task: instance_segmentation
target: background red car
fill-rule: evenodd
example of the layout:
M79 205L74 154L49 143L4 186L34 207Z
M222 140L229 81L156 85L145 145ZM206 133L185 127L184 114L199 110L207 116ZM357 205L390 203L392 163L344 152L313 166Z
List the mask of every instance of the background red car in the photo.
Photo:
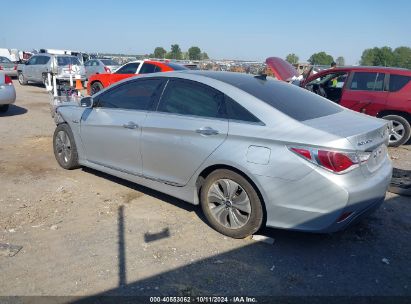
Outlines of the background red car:
M373 116L391 120L393 124L393 128L390 138L390 146L398 146L404 144L410 139L411 133L411 71L405 69L378 67L346 67L325 70L309 77L302 82L301 86L333 101L343 106L353 110Z
M136 61L130 62L120 67L116 72L112 73L96 74L89 77L87 87L87 91L89 95L93 95L112 84L124 79L141 74L145 74L157 72L163 72L181 70L187 70L187 68L181 65L169 62L165 62L151 61L145 60L147 61Z
M300 82L300 86L329 99L347 108L363 113L392 121L393 125L393 129L390 135L389 142L390 146L399 146L409 141L411 134L411 70L405 69L381 67L366 67L358 66L356 67L345 67L323 70L316 74L310 76ZM290 82L298 78L298 74L292 65L278 57L270 57L265 61L278 79Z

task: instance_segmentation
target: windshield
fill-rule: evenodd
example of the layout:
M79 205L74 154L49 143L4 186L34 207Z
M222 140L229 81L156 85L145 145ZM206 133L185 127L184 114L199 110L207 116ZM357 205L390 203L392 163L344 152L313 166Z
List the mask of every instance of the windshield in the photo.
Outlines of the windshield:
M111 59L102 59L100 60L104 65L109 66L115 66L119 64L115 61Z
M81 65L81 64L77 57L64 56L60 56L58 57L57 58L57 65L59 66L76 65Z

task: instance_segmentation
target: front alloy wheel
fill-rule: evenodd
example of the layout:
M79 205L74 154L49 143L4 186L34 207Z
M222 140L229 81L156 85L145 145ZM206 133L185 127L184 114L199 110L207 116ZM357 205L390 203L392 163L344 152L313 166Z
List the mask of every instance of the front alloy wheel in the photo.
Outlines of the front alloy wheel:
M57 126L57 127L54 133L53 144L54 152L56 159L60 166L66 169L74 169L78 167L78 156L76 147L73 135L70 128L67 124L61 124Z

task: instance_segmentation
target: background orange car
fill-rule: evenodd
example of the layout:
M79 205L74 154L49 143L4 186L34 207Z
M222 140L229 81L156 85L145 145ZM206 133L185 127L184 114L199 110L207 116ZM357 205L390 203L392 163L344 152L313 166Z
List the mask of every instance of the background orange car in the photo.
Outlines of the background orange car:
M150 61L146 60L147 61L136 61L130 62L120 67L116 72L112 73L95 74L88 78L87 91L89 95L93 95L112 84L117 82L126 78L132 77L141 74L145 74L159 72L164 72L180 70L185 70L189 69L181 65L169 62Z

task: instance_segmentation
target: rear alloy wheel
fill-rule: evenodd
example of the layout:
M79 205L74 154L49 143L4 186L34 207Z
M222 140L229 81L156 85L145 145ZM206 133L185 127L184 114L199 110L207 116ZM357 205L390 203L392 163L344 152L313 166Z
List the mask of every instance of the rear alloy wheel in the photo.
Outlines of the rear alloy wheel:
M91 87L90 91L91 95L93 95L97 93L103 89L104 88L102 84L100 82L96 82L92 84Z
M76 146L72 132L70 128L67 124L61 124L56 127L54 134L53 141L53 145L55 157L61 167L69 170L74 169L79 167L77 150Z
M26 81L22 73L23 72L18 72L18 80L21 86L22 85L27 85L28 82Z
M229 170L221 169L213 172L207 177L201 189L201 205L204 213L211 226L222 234L235 238L244 238L254 233L261 227L263 219L263 213L262 204L257 193L254 188L244 177L239 174Z
M0 113L8 112L6 111L9 109L9 105L8 104L6 105L0 105Z
M406 143L410 138L411 134L411 128L410 124L407 119L401 116L395 115L388 115L381 118L391 121L393 125L393 129L391 131L389 135L389 146L393 147L397 147L401 145Z

